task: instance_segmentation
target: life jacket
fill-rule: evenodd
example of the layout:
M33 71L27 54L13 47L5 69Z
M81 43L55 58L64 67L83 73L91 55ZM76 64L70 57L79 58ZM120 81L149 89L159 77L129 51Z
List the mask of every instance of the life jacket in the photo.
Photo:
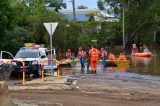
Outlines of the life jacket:
M85 57L85 52L82 50L78 52L78 56L80 59Z
M112 54L109 55L109 60L115 60L115 56Z
M119 60L126 60L126 57L124 55L120 55L119 58Z
M98 56L100 53L100 51L94 48L92 48L91 50L90 48L89 54L91 58L91 61L98 61Z

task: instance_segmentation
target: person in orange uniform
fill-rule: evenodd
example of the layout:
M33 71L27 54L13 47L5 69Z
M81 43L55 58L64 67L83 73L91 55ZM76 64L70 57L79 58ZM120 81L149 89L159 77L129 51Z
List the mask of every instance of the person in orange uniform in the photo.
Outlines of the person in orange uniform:
M68 49L67 53L66 51L66 58L69 59L67 58L72 58L72 56L71 49Z
M126 60L126 58L124 54L122 53L121 52L118 59L121 60Z
M86 54L86 52L81 48L83 47L79 47L78 56L80 60L81 66L81 68L84 68L85 67L84 62L84 58Z
M97 66L98 58L98 57L100 53L100 51L93 46L92 46L90 50L89 51L90 61L91 59L90 63L91 62L92 71L96 73Z
M115 60L115 57L113 53L110 53L109 56L109 60Z

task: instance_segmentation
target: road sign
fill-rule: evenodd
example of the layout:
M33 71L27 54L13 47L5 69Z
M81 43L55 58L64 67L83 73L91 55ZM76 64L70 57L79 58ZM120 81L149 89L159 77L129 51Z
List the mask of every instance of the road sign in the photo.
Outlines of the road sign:
M51 59L53 59L52 50L52 36L58 24L58 22L53 22L49 23L43 23L48 32L50 36L50 41L51 55ZM52 67L53 66L53 62L51 62Z
M43 23L48 32L50 36L52 36L58 24L58 22L53 22L51 23Z

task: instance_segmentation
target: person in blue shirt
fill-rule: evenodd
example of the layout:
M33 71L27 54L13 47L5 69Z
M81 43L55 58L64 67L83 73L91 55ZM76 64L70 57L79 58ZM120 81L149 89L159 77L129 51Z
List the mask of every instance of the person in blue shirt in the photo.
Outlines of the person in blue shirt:
M85 67L84 62L84 58L86 54L86 52L81 48L83 47L79 47L78 56L80 60L81 66L81 68L84 68Z
M101 48L101 55L103 62L104 67L107 67L107 61L106 63L107 57L107 51L103 48Z

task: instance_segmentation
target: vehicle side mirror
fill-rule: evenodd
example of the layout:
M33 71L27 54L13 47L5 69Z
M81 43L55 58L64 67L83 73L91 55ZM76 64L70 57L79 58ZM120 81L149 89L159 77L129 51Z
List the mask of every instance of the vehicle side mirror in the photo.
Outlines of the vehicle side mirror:
M42 55L41 58L45 58L45 55Z

